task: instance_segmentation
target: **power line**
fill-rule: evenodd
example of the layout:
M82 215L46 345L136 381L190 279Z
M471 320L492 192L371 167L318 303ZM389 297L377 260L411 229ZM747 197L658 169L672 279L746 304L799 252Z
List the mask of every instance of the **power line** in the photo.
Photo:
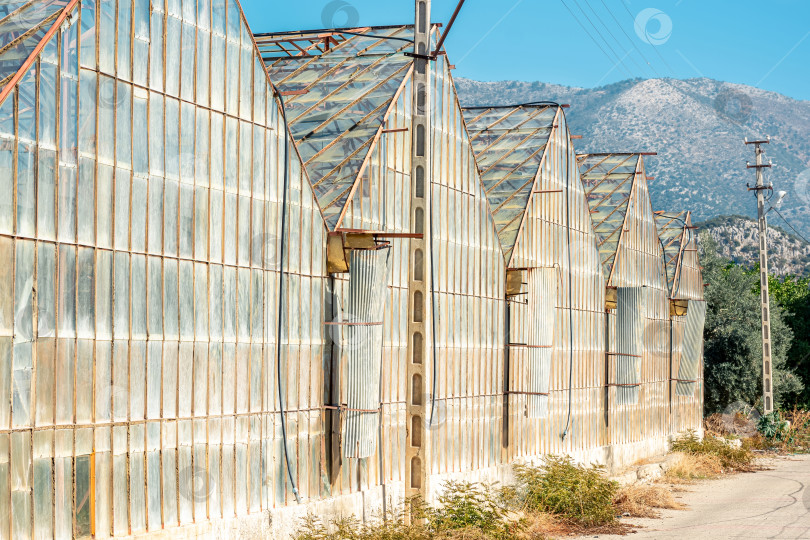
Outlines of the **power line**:
M810 245L810 241L797 231L787 220L779 211L776 207L771 208L780 216L785 223L796 235Z
M611 57L597 40L593 36L587 28L581 23L579 19L565 2L565 0L560 0L566 9L572 16L577 23L590 38L610 61L616 64L621 64L621 61L617 62L614 62L614 58ZM625 70L622 65L623 70L627 74L632 78L632 74L629 74L626 69Z
M617 46L621 49L625 48L620 41L613 33L605 23L603 19L600 15L587 0L583 0L585 4L591 11L594 15L597 20L601 25L607 32L614 41ZM626 54L626 57L629 57L634 64L638 67L640 72L644 73L644 67L636 61L634 57L630 54ZM635 48L632 42L631 40L631 48Z
M674 74L675 71L673 69L666 61L663 57L658 50L657 46L650 44L656 54L661 60L667 68L669 72ZM635 18L626 5L623 1L619 3L621 3L625 10L628 14L633 22L634 28L636 23Z
M623 26L613 12L605 2L604 0L600 0L616 24L628 40L633 48L638 52L642 59L647 65L653 71L657 77L661 78L661 76L652 64L638 47L636 47L635 42L629 34L625 30Z
M632 79L632 73L623 62L623 58L613 48L608 40L604 37L602 33L598 28L593 22L590 17L581 6L577 0L572 0L582 14L591 26L615 56L618 58L618 62L628 69L625 70L630 76Z

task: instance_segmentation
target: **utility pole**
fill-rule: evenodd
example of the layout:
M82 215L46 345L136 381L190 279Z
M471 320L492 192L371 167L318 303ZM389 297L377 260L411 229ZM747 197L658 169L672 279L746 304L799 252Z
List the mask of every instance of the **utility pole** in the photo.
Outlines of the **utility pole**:
M748 187L749 191L756 191L758 212L760 259L761 305L762 329L763 378L763 403L764 415L773 412L771 345L768 272L767 243L767 223L765 205L765 190L771 189L771 185L765 186L763 178L763 169L772 167L770 163L763 163L764 152L761 145L768 144L770 140L763 140L749 141L745 139L745 145L754 144L756 160L755 165L747 164L747 168L754 168L756 173L756 187Z
M433 247L429 244L431 183L430 170L430 126L429 122L430 100L429 86L430 68L430 0L415 0L415 14L412 89L413 101L411 134L412 138L410 212L410 231L421 236L410 239L409 252L409 280L407 388L407 413L405 496L409 498L419 496L424 499L428 491L429 445L430 400L435 399L432 394L428 397L426 390L430 378L435 376L430 367L428 342L436 338L428 333L428 309L432 300L428 292L428 281L431 271L429 251Z

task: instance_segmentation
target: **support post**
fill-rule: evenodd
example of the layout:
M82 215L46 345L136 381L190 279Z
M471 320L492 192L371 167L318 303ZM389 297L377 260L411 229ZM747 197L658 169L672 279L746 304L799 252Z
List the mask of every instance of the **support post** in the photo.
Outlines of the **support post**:
M770 186L765 186L763 176L763 169L772 165L763 163L764 152L761 145L769 142L768 140L752 141L745 140L746 144L754 144L756 160L756 165L748 165L748 168L754 168L756 173L756 185L753 189L756 193L757 200L760 256L761 313L762 328L763 382L763 409L765 415L773 411L771 345L768 270L767 233L767 222L765 204L765 191Z
M435 337L428 333L428 310L433 299L428 284L432 270L430 263L430 205L431 189L429 148L430 144L429 114L430 108L429 81L430 0L415 0L414 52L414 67L412 81L412 131L410 213L410 231L422 236L409 240L409 295L408 318L407 399L406 463L405 498L420 496L426 499L429 463L428 442L432 392L428 392L428 382L434 375L430 367L431 351L427 344Z

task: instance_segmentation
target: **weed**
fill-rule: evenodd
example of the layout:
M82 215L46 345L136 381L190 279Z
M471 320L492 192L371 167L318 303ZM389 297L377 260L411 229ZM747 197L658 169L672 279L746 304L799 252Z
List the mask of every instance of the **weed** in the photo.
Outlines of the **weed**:
M672 451L679 452L695 456L712 456L718 459L722 468L727 471L751 471L754 456L750 449L743 445L738 447L730 444L723 439L707 434L701 441L692 430L672 444Z
M754 441L761 449L772 450L784 453L805 452L810 451L810 411L797 409L790 411L775 411L762 417L757 425L759 440Z
M333 518L326 524L317 516L309 514L304 518L298 533L294 536L295 540L426 540L433 538L426 527L420 524L408 525L404 519L404 512L391 513L386 519L375 519L368 523L364 523L352 516L346 517L342 516Z
M768 439L774 439L781 442L786 442L790 435L790 423L784 419L779 411L774 411L761 417L757 425L758 432Z
M295 540L425 540L429 539L450 540L514 540L538 537L522 535L523 521L509 514L498 500L498 491L491 486L466 482L448 482L438 500L440 504L434 508L417 499L409 500L406 504L415 519L409 524L405 518L405 507L395 512L391 512L382 519L378 517L364 523L354 517L336 517L325 523L318 517L310 514L302 522Z
M476 530L483 534L482 538L511 538L522 529L522 523L509 517L506 510L497 497L498 490L491 486L466 482L447 482L444 490L438 498L439 506L434 508L427 508L425 513L430 530L439 535L452 531L465 530Z
M584 466L575 464L570 457L547 456L539 468L525 465L515 465L514 469L517 482L515 486L507 488L504 492L507 499L519 505L527 512L545 512L584 526L595 526L612 523L615 519L615 512L612 503L618 488L618 484L606 478L603 468L596 466Z

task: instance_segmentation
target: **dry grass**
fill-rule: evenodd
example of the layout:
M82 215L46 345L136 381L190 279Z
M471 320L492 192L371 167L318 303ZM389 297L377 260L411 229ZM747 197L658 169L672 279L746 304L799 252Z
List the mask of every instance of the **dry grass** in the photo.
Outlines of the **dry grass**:
M708 454L698 454L682 453L679 461L665 471L663 479L667 482L675 484L691 483L695 480L715 478L719 476L723 473L723 468L722 463L719 457Z
M660 485L636 485L622 487L613 502L619 514L632 517L655 518L661 515L655 509L671 509L682 510L686 506L675 500L670 489Z
M525 527L520 536L519 540L541 540L571 536L595 536L607 534L625 535L634 532L634 526L616 521L612 523L594 526L584 526L574 521L566 520L550 514L535 511L524 518Z

